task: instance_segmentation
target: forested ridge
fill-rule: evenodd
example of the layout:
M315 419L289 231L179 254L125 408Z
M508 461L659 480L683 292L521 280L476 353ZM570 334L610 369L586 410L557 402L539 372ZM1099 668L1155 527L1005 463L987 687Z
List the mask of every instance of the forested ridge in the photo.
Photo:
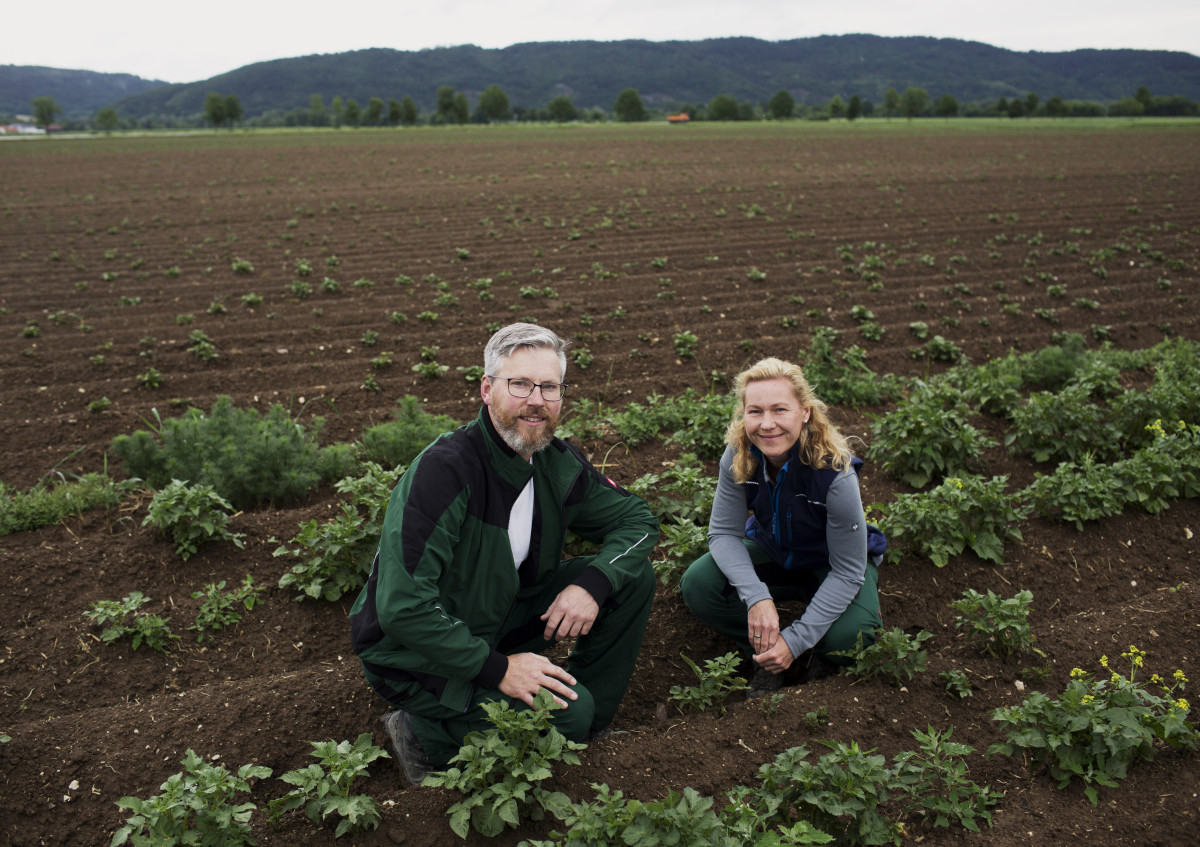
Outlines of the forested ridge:
M411 51L377 48L334 54L319 54L250 64L203 81L162 85L128 75L0 65L0 112L27 112L31 96L54 96L67 115L86 113L110 104L128 118L202 113L206 95L213 91L237 95L247 116L309 107L312 95L358 100L410 97L423 112L435 108L438 87L450 86L475 101L488 86L499 85L514 105L539 108L556 97L568 96L577 108L610 108L623 88L636 88L649 108L671 108L691 103L706 103L719 93L760 104L782 89L804 105L857 94L868 101L881 102L888 88L917 87L970 102L1025 96L1029 91L1071 99L1114 101L1130 95L1139 84L1156 93L1200 100L1200 57L1181 52L1132 50L1078 50L1058 53L1018 52L956 39L843 35L772 42L743 37L691 41L541 42L489 49L468 45Z

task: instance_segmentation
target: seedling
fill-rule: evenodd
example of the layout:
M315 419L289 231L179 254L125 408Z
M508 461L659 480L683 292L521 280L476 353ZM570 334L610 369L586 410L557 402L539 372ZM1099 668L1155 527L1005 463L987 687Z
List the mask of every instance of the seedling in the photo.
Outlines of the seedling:
M541 783L553 776L552 766L559 762L576 765L580 762L577 752L587 745L569 741L552 726L550 715L555 706L552 695L543 688L534 699L533 708L514 711L506 701L490 701L482 705L495 729L469 733L448 769L428 775L422 785L458 790L466 796L448 808L451 829L465 840L471 827L485 837L495 837L507 827L517 828L523 818L542 821L547 811L559 818L571 804L566 794L548 791Z
M939 679L944 683L945 689L948 693L961 699L971 696L972 692L972 687L968 678L965 672L959 669L952 669L952 670L944 672L939 675Z
M1027 590L1020 591L1012 598L1002 599L989 589L985 596L969 588L963 592L963 598L948 605L961 614L955 616L955 627L966 629L969 642L978 638L983 640L982 651L986 654L999 658L1030 651L1035 639L1030 630L1028 619L1033 594Z
M724 714L724 702L730 694L747 689L746 679L737 675L740 658L736 652L730 652L721 657L705 660L703 671L685 654L680 655L699 680L699 684L695 686L673 686L670 690L670 699L678 701L682 709L700 712L716 705L720 714Z
M335 814L340 818L334 834L336 839L346 834L376 829L380 821L378 805L369 795L350 795L351 784L360 776L368 776L367 765L379 758L386 758L390 755L373 744L370 733L362 733L352 745L349 741L310 742L314 748L312 753L319 761L306 767L282 774L279 779L297 787L268 804L269 821L277 828L284 813L301 807L310 821L319 824Z
M908 635L898 627L891 630L876 630L874 643L864 646L863 634L858 632L855 649L846 651L835 651L833 655L846 656L852 660L847 669L849 673L867 678L882 676L897 688L926 668L927 654L920 646L933 635L923 630L913 637Z
M260 594L263 586L254 586L252 576L247 574L239 588L229 592L224 592L226 581L207 584L202 591L193 592L190 596L194 599L204 598L193 625L187 628L198 633L197 642L204 642L206 630L218 630L237 624L242 617L235 607L240 604L247 610L252 610L257 603L261 602Z
M231 806L230 801L236 793L251 792L250 780L268 778L272 771L264 766L242 765L235 776L222 766L205 763L193 750L188 749L182 763L186 772L173 774L160 787L163 793L147 800L128 796L116 801L117 807L134 813L113 836L110 847L117 847L131 841L136 845L192 844L207 847L237 847L254 844L248 819L259 807L251 801Z
M213 537L231 541L239 548L243 547L242 535L228 530L231 506L227 500L219 495L211 485L201 484L191 485L176 479L155 494L142 525L149 525L172 538L177 553L185 560L198 551L199 547Z
M170 638L179 638L169 631L169 619L156 615L138 614L137 609L152 599L135 590L120 601L95 601L84 615L96 625L104 627L100 635L102 642L109 643L125 636L130 636L134 652L144 643L150 648L163 653L169 652L167 648Z

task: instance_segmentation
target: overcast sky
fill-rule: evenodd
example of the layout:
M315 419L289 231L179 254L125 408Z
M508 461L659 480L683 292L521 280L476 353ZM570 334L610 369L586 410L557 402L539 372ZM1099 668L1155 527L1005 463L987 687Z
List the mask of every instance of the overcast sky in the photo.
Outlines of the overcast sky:
M995 3L972 0L920 0L913 6L889 0L831 3L824 0L562 0L341 0L285 3L242 0L173 3L162 0L46 0L6 3L0 63L127 73L170 82L196 82L258 61L378 47L412 50L469 43L492 48L533 41L645 39L655 41L751 36L774 41L834 34L920 35L977 41L1013 50L1053 52L1083 48L1126 48L1176 50L1200 55L1200 3L1195 0L1009 0Z

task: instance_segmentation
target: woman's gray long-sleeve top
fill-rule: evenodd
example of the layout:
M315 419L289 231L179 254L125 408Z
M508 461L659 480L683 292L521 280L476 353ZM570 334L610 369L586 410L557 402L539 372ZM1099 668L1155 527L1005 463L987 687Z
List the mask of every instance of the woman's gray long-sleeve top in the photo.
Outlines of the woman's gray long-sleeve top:
M830 570L799 620L792 623L782 634L794 657L813 647L850 605L864 581L867 562L867 527L856 473L849 468L836 476L828 490L826 536ZM733 447L727 447L721 459L708 536L711 555L748 610L757 603L771 597L768 587L758 576L744 543L748 510L744 486L735 482L732 476Z

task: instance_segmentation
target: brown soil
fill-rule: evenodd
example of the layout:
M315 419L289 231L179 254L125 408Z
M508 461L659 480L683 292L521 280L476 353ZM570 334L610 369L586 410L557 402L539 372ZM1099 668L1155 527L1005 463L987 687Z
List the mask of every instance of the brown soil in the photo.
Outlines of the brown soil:
M946 366L912 358L909 323L922 320L975 360L1048 345L1056 332L1103 333L1121 348L1147 348L1168 332L1200 339L1195 305L1200 234L1200 135L1192 130L932 133L896 124L874 130L678 128L400 132L0 143L0 433L4 484L25 489L44 476L102 470L111 439L189 404L207 409L220 393L261 409L281 401L304 421L325 417L324 441L353 439L407 394L463 421L477 411L477 390L453 369L478 364L489 322L527 318L549 325L595 356L587 370L571 367L572 395L610 406L718 382L761 355L797 356L818 324L845 330L840 344L863 343L874 371L915 375ZM381 733L384 705L365 686L348 644L345 603L300 602L274 586L289 563L270 554L302 521L331 514L337 497L324 489L301 505L238 515L246 549L216 542L185 563L142 522L147 497L0 540L0 734L0 839L8 845L100 845L124 822L117 798L154 795L188 748L232 767L254 761L280 774L311 762L309 741ZM701 659L728 651L663 590L617 725L630 732L595 744L554 783L579 801L596 781L646 800L689 786L719 799L787 746L850 739L889 755L915 747L910 732L933 724L980 751L1001 738L990 710L1018 701L1022 669L1046 668L1025 690L1059 691L1071 671L1138 644L1152 669L1200 678L1197 554L1200 503L1183 500L1158 517L1132 512L1079 531L1031 520L1000 568L965 555L941 569L911 557L880 571L885 625L930 630L929 669L902 689L841 676L796 688L774 715L738 702L723 716L678 714L668 690L691 679L679 653ZM1085 837L1091 845L1194 844L1200 757L1164 751L1090 806L1077 785L1062 790L1015 758L972 756L972 778L1006 792L990 831L914 830L913 842L1015 845ZM948 604L968 589L1034 592L1033 629L1046 659L985 660L956 631ZM382 827L352 843L454 844L445 815L451 793L407 787L392 764L381 760L360 788L384 804ZM140 589L182 637L168 655L101 642L82 612ZM190 595L212 581L240 582L246 573L267 587L266 602L202 645L186 630L200 602ZM607 442L584 445L615 480L627 483L676 456L662 443L630 451ZM295 815L279 833L255 816L259 845L332 844L333 834ZM1036 466L995 449L985 469L1026 485ZM864 500L883 503L906 487L868 465ZM937 674L965 668L976 688L965 701L947 697ZM849 308L866 305L886 332L878 342L861 339ZM879 291L848 270L872 252L886 258ZM210 335L221 356L207 365L186 351L195 328ZM450 373L425 381L410 369L430 345ZM843 430L867 437L874 409L837 411ZM287 296L300 257L313 264L308 300ZM700 338L694 359L677 356L672 335L688 330ZM815 733L800 718L823 704L832 723ZM512 845L547 829L533 824L491 842ZM260 806L286 789L274 778L256 786ZM467 283L488 276L495 299L481 301ZM154 365L165 385L147 391L136 378ZM440 306L433 273L460 303ZM386 350L395 363L375 372L368 362ZM248 276L230 270L239 257L256 266ZM340 294L320 289L326 275L341 283ZM1103 249L1104 279L1088 264ZM256 309L241 302L249 291L265 298ZM380 391L359 387L374 372Z

